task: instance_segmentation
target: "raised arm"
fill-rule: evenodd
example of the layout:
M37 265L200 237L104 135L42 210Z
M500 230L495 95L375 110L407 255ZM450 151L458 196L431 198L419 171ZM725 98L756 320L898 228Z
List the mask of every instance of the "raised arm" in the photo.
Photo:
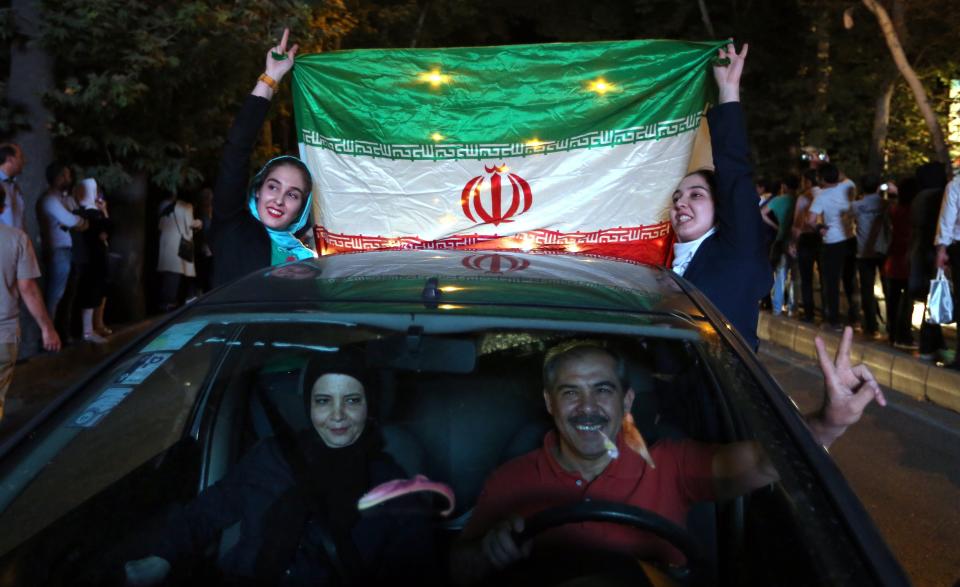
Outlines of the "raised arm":
M294 45L287 50L289 31L285 29L281 42L267 52L265 70L244 102L228 134L221 158L213 199L213 224L239 214L246 214L247 188L251 154L269 109L269 104L282 79L293 66L298 47Z
M738 54L731 43L725 49L719 49L718 58L730 60L727 65L717 65L713 69L719 95L719 104L707 113L715 170L716 190L714 194L720 238L728 239L744 250L762 249L763 243L763 227L753 177L753 167L751 162L743 112L740 103L740 80L748 48L746 43Z
M886 401L878 383L865 365L861 364L851 366L849 356L853 335L853 329L846 326L835 357L831 360L823 342L818 336L815 340L818 358L824 379L824 394L821 407L814 413L806 415L805 419L816 441L827 448L846 431L849 426L859 421L867 405L875 400L884 407ZM763 447L753 440L725 445L718 450L713 460L713 470L715 491L718 499L727 499L738 496L778 480L779 476Z
M946 248L954 241L960 240L960 234L956 234L956 228L958 224L958 216L960 216L960 179L953 179L945 189L939 216L936 239L937 253L936 264L938 268L946 268L949 260Z

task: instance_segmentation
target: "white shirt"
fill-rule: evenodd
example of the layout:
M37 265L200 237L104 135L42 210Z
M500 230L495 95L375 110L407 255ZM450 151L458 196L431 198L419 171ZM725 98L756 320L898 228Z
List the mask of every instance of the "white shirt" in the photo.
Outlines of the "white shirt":
M73 213L77 206L73 198L64 193L48 193L41 197L39 210L40 210L39 218L41 229L41 238L45 249L64 248L72 248L72 241L69 229L81 222L81 217Z
M855 190L855 185L849 178L835 185L825 188L813 190L814 200L810 207L809 212L816 214L823 214L824 222L827 227L827 232L823 240L825 244L835 244L851 238L854 236L851 200Z
M939 217L937 234L935 244L947 246L955 242L960 242L960 175L951 181L946 187L943 199Z
M0 181L2 181L0 188L6 192L5 204L2 212L0 212L0 223L17 229L24 230L24 211L25 205L21 190L14 179L8 182L8 178L4 172L0 171Z
M672 270L679 275L683 276L697 250L704 240L716 232L716 227L712 227L702 236L692 241L684 242L678 242L673 245L674 249L674 255L672 263Z

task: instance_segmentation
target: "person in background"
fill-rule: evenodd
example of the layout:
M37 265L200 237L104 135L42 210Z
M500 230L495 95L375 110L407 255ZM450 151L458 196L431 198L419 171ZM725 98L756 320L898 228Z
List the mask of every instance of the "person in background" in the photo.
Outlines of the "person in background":
M196 275L195 263L196 255L195 245L193 259L186 259L180 256L181 240L193 243L193 231L202 226L201 220L194 218L194 208L190 202L175 197L171 200L166 200L162 205L159 223L160 236L157 271L161 276L161 306L163 311L170 311L180 305L182 287L185 279L192 280Z
M0 422L3 418L6 395L12 381L14 367L18 356L20 335L19 320L19 304L21 297L28 310L40 327L44 349L53 352L58 351L61 345L60 338L47 312L36 280L41 274L30 238L21 230L0 223ZM0 214L5 209L6 191L0 193Z
M25 205L23 196L17 180L18 176L22 173L25 163L25 157L20 147L12 143L0 144L0 181L5 194L6 206L0 214L0 223L17 229L24 230Z
M952 276L954 303L954 319L960 309L960 175L949 183L945 190L939 216L936 243L937 251L936 262L937 268L948 269ZM960 336L957 337L957 353L952 363L948 364L950 368L960 370Z
M46 173L48 188L37 202L37 219L40 227L43 257L46 277L44 297L48 313L54 321L62 340L69 341L75 283L68 289L68 285L75 276L71 276L72 264L72 243L71 230L79 232L87 229L87 221L76 212L78 207L71 194L73 179L71 168L64 163L56 161L47 166Z
M803 311L802 322L813 323L815 319L814 288L814 268L817 263L819 249L821 245L821 236L814 222L810 221L808 213L813 200L813 189L817 181L817 172L813 169L806 169L801 176L800 191L796 199L794 219L792 225L792 241L789 248L790 254L797 259Z
M194 231L196 276L196 292L204 293L211 290L213 263L213 254L209 242L209 236L212 217L212 203L213 193L210 188L205 188L199 192L196 210L196 218L202 225Z
M789 244L792 234L792 226L796 202L796 195L800 182L798 176L793 175L786 177L782 185L782 193L771 198L761 209L761 215L765 222L770 223L769 216L772 215L777 221L769 225L777 227L777 232L770 249L770 260L774 270L774 284L771 294L773 315L779 315L783 312L785 297L785 290L788 280L788 274L793 264L793 259L789 251ZM792 314L795 304L795 298L792 292L793 288L792 278L789 282L789 290L787 294L789 310Z
M96 180L92 178L87 178L80 181L73 192L79 206L78 213L88 221L88 229L80 233L74 233L73 247L75 267L78 271L77 286L77 305L81 310L83 337L85 341L100 344L105 343L108 334L103 325L103 313L106 291L109 235L112 229L106 202L100 197Z
M819 166L820 188L813 190L814 199L809 209L808 218L811 223L815 223L820 215L824 218L821 230L823 236L820 263L821 275L824 291L824 310L826 321L832 329L840 330L839 307L839 292L841 277L848 304L848 323L853 324L859 320L855 297L855 263L857 242L854 233L851 199L856 189L855 183L846 178L841 181L839 169L831 163L825 163Z
M779 184L771 179L765 178L760 178L756 183L756 189L758 196L759 202L758 202L761 207L767 204L770 200L778 195Z
M860 300L863 313L863 334L872 338L879 336L877 314L879 306L874 293L874 286L889 246L890 230L886 212L886 204L879 192L881 184L880 179L874 175L867 175L862 179L861 184L864 194L861 198L853 202L852 206L856 222L857 252L857 265L860 287Z
M909 290L913 299L925 302L929 291L929 283L935 274L936 249L935 244L939 215L944 188L947 182L945 166L938 162L929 162L918 167L916 173L919 190L911 206L911 240ZM932 324L923 319L920 328L919 354L922 360L934 360L941 349L946 348L941 326L937 324Z
M903 181L899 187L890 182L889 194L896 194L896 199L888 208L888 216L891 227L891 239L882 272L886 285L887 330L889 343L899 348L916 349L911 330L911 324L913 309L913 298L909 295L908 286L910 271L910 262L909 257L911 237L911 204L917 191L917 181L911 177Z

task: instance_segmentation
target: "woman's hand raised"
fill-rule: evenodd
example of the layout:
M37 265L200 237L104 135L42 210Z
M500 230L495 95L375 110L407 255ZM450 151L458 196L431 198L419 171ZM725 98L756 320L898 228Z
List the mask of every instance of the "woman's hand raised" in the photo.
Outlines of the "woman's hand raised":
M738 54L732 42L725 47L718 50L718 59L728 59L729 63L725 65L714 65L713 71L719 92L719 103L740 102L740 81L746 56L749 48L748 44L744 44Z
M288 51L287 46L289 35L289 29L285 29L280 42L277 46L271 47L266 56L265 73L278 83L293 67L295 56L298 50L298 45L294 44Z
M259 79L252 92L253 95L265 98L269 100L278 88L281 80L292 68L294 64L294 59L299 46L295 43L291 48L287 49L289 34L289 29L285 29L279 44L271 48L267 53L264 73Z

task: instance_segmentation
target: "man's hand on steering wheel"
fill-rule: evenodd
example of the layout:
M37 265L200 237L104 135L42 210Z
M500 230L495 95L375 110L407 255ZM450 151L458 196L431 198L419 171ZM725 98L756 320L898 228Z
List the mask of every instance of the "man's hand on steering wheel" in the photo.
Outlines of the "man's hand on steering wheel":
M498 524L489 530L482 540L481 545L484 554L495 569L501 570L514 563L529 556L532 550L533 540L528 540L522 546L517 544L517 535L524 530L524 519L519 517L514 517Z

